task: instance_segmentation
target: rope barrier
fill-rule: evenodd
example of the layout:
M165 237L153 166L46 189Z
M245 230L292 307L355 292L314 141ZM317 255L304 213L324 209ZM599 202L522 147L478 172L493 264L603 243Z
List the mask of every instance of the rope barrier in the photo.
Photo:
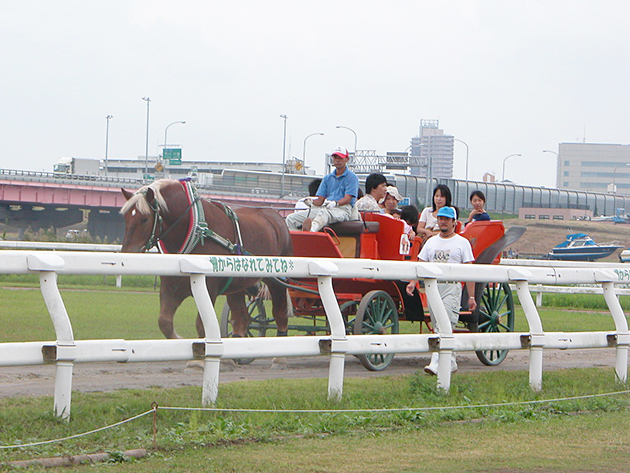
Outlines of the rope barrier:
M154 448L157 444L157 407L161 410L186 411L224 412L231 413L304 413L327 414L350 413L376 413L399 412L414 412L446 410L476 409L494 407L502 407L522 405L531 405L606 397L626 394L630 394L630 390L623 390L614 392L539 400L467 405L451 406L417 407L391 408L361 409L259 409L233 408L204 408L159 406L157 402L152 402L150 410L116 423L93 430L62 438L26 444L0 446L0 449L10 449L37 446L69 440L89 435L125 424L153 413L153 440Z
M85 436L89 435L125 424L147 415L155 411L152 409L142 413L125 420L106 426L93 430L85 432L62 438L44 441L30 443L26 444L22 444L5 446L0 446L1 450L7 449L27 447L37 446L79 438Z

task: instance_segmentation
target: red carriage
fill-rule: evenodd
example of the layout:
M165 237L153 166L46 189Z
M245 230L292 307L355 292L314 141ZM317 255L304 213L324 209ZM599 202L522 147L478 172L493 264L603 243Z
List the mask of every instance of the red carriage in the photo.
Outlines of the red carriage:
M431 330L425 295L422 289L412 297L405 293L406 281L398 281L356 278L340 279L333 280L335 293L349 334L399 334L400 321L418 321L420 333L426 328ZM416 261L423 240L416 236L409 249L401 253L402 222L377 213L365 213L363 221L345 222L332 225L319 232L291 232L295 257L364 258L381 260ZM509 285L489 282L485 284L476 283L475 296L478 308L472 313L463 305L457 330L489 332L514 331L514 302ZM289 322L289 330L308 334L329 333L324 310L317 288L317 281L313 277L284 280L291 296L294 316ZM471 242L476 263L498 264L502 250L518 239L526 229L514 226L506 232L502 221L480 221L467 225L460 233ZM253 295L248 302L249 321L248 336L265 336L268 330L276 329L262 298ZM359 355L360 362L369 370L383 370L392 362L393 354ZM487 365L498 365L505 357L508 350L489 350L475 352L481 362ZM226 303L221 319L222 336L231 336L230 308ZM463 303L469 299L464 289ZM252 360L239 360L244 363Z

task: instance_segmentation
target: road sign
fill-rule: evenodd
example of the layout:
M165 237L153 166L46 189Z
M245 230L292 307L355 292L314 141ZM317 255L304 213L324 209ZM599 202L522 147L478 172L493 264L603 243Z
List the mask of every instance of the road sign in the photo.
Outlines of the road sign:
M164 148L163 151L163 159L168 161L170 165L181 165L181 148Z

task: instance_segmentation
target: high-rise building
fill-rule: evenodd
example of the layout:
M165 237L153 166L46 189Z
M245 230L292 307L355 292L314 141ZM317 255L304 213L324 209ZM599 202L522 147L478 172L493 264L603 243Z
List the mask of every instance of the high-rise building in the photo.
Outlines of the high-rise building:
M410 171L411 175L436 178L453 178L453 173L454 137L451 135L445 135L443 130L439 128L439 120L421 120L420 125L419 136L411 138L410 167Z
M598 192L603 192L623 194L630 194L630 145L614 144L580 143L560 143L557 161L557 171L556 184L558 188Z

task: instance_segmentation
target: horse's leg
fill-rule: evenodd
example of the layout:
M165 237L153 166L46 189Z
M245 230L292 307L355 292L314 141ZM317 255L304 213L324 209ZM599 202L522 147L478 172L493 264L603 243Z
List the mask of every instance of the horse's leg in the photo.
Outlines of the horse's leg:
M160 313L158 322L160 329L165 336L170 339L177 338L181 338L175 331L173 322L175 313L177 309L181 304L185 298L191 294L188 279L180 277L162 277L160 291Z
M226 295L226 301L229 305L231 313L232 332L234 337L245 337L247 333L247 329L249 325L249 316L243 291L236 292Z
M268 278L263 280L269 290L269 293L272 300L272 312L277 328L277 336L287 336L288 327L289 309L289 298L287 289L276 280L272 278ZM280 370L288 369L288 363L286 357L273 357L272 362L271 369Z
M290 312L289 307L289 302L290 300L286 288L276 280L272 278L266 278L263 281L268 287L272 302L272 312L277 328L277 336L286 336L288 328L288 320Z

